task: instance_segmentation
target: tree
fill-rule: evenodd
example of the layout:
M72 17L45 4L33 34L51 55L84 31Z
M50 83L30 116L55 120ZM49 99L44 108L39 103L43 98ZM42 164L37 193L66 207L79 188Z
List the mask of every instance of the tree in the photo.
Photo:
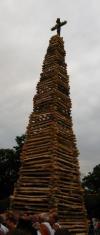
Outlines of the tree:
M10 192L12 192L12 186L16 179L15 166L15 154L14 150L10 149L0 149L0 190L1 188L0 193L0 198L2 198L6 196L9 196Z
M89 172L87 176L85 176L82 180L82 184L85 188L86 189L89 191L95 193L93 192L98 193L100 192L100 164L98 165L97 165L93 168L93 172L91 173Z
M0 199L6 198L7 197L13 193L14 185L15 182L17 181L18 175L20 164L20 153L24 142L25 136L26 135L21 135L23 136L17 136L15 140L16 140L17 145L12 148L14 149L0 149Z
M25 138L25 134L24 134L20 136L16 136L15 141L16 139L17 146L12 147L16 150L15 151L17 156L20 156L20 153L22 149L22 147L24 143Z
M90 171L87 176L85 176L82 180L82 184L84 188L84 198L87 211L89 217L96 217L100 218L100 164L98 165L96 165L93 169L92 174Z

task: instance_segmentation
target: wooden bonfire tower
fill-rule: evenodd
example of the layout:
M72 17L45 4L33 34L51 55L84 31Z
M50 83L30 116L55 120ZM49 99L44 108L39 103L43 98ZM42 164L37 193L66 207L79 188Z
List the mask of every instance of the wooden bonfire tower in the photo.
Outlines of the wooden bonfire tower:
M37 85L37 91L33 101L33 111L30 116L29 122L26 133L26 137L21 156L21 167L19 173L19 178L16 184L13 197L13 208L17 210L30 211L34 213L48 211L54 207L57 211L60 223L67 227L73 234L87 234L87 228L86 215L83 200L82 191L80 183L80 177L78 159L78 151L76 145L76 139L73 130L71 111L71 102L70 95L69 78L66 67L65 58L64 41L58 32L57 35L53 36L50 40L46 55L43 63L42 72L40 75L40 80Z

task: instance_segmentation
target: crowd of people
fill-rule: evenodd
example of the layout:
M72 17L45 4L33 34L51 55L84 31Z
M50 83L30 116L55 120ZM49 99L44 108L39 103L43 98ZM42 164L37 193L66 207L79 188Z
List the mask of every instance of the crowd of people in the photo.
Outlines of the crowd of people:
M59 225L58 220L56 213L42 213L34 214L34 215L27 212L22 213L10 211L0 215L0 235L70 235L70 232L66 229L68 228L64 228Z
M48 213L43 212L45 213L30 214L30 212L20 212L14 211L16 212L10 211L0 214L0 235L71 235L71 233L65 228L60 226L58 220L56 212ZM100 220L98 220L94 218L93 217L90 221L89 219L89 226L88 235L100 235Z

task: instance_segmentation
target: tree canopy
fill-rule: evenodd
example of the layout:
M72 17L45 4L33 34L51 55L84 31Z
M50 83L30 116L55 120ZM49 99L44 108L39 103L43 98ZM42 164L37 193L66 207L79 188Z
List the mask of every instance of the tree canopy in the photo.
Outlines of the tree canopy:
M99 164L94 167L92 172L91 173L89 172L87 176L86 176L82 179L82 183L84 190L84 198L87 211L89 217L95 217L100 218L100 164Z
M20 164L20 153L24 142L25 136L26 135L21 135L23 136L17 136L15 140L16 140L17 145L12 148L14 149L0 149L0 199L5 198L12 194L13 192L14 184L16 181L18 177L18 175Z
M98 165L97 165L93 168L93 172L91 173L89 172L87 176L86 176L82 179L82 183L85 188L86 189L92 193L92 192L99 193L100 191L100 164Z

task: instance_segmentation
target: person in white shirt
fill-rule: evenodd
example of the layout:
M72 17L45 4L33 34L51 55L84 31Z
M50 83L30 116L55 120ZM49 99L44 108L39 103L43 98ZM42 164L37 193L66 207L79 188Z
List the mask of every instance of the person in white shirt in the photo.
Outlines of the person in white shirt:
M5 235L9 232L8 228L4 225L0 223L0 232L4 234Z

